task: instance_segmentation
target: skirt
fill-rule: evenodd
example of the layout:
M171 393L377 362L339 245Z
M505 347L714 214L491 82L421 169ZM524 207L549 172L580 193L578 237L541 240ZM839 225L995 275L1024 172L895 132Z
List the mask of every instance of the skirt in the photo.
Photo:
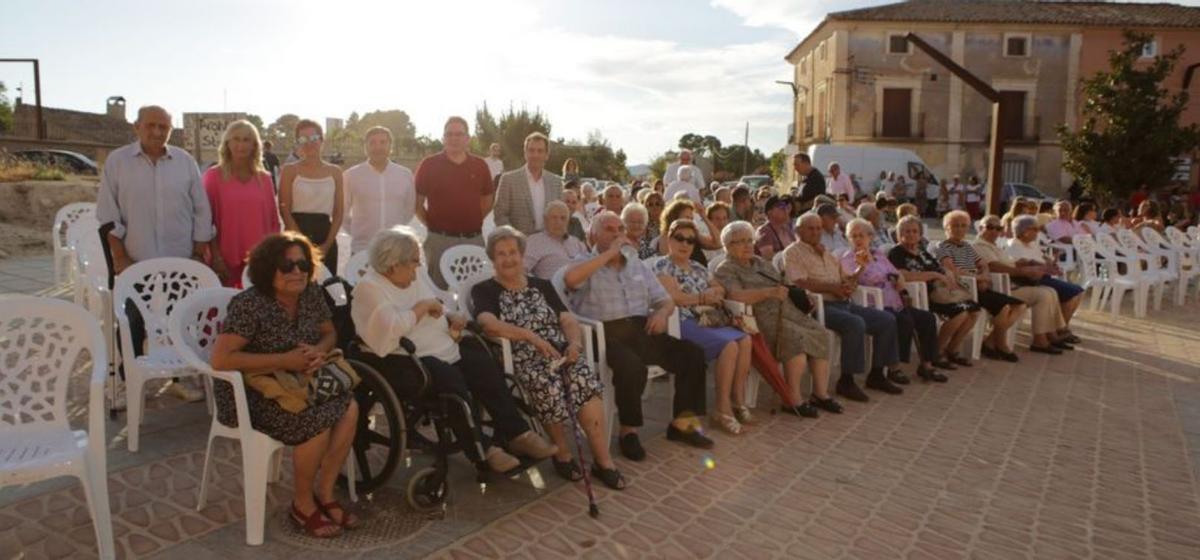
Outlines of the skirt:
M282 408L276 401L268 399L256 390L246 386L247 405L252 428L290 446L299 445L331 428L340 420L347 410L352 393L348 392L316 406L311 406L298 413L292 413ZM214 382L214 398L219 422L232 428L237 426L236 410L232 387L226 382L218 380Z
M979 294L979 303L990 315L994 316L1001 312L1007 306L1024 304L1023 300L992 290L985 290Z
M301 233L305 235L315 246L319 246L329 238L331 234L331 219L329 215L318 213L293 213L292 215ZM328 251L323 256L322 261L331 274L337 274L338 248L335 238Z
M721 352L729 343L737 341L748 336L745 332L733 327L702 327L695 319L683 318L680 325L681 337L685 340L697 345L703 349L706 361L711 361L717 358Z

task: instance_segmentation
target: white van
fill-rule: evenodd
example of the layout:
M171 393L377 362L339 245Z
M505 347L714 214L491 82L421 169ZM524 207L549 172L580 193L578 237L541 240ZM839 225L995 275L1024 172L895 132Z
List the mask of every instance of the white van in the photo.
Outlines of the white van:
M828 165L832 162L838 162L843 174L854 174L861 184L871 183L878 179L881 172L894 173L898 176L904 176L909 183L914 182L919 174L925 173L932 184L938 184L938 179L915 152L906 149L888 148L869 146L819 144L810 146L807 152L811 159L813 166L828 176Z

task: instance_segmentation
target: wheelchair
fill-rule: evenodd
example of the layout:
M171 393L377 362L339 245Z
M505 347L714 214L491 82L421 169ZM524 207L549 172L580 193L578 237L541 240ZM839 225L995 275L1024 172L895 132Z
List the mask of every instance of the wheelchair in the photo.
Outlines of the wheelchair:
M475 404L453 393L433 394L431 374L420 361L410 357L418 351L410 339L402 338L399 345L409 356L403 357L401 370L385 375L383 360L365 349L355 333L349 310L349 285L336 276L323 283L338 333L338 343L347 360L360 376L362 382L353 390L360 412L351 451L355 459L355 485L358 492L369 493L386 485L409 452L432 454L433 464L416 471L407 482L405 496L408 503L414 510L428 512L437 510L445 503L449 494L449 457L463 450L464 442L459 442L450 426L450 411L459 409L475 429L473 410ZM523 390L512 376L505 375L505 381L519 411L533 428L540 431L541 426L534 418ZM476 464L478 482L485 483L488 470L486 463ZM329 287L341 283L344 295L331 297ZM488 343L470 331L464 331L464 336L473 336L491 353ZM344 487L348 486L347 473L339 474L339 483ZM479 442L472 442L481 458L485 453ZM531 465L523 457L518 472ZM491 422L484 418L481 428L490 429ZM416 388L410 385L412 380L418 381ZM432 438L421 431L431 432Z

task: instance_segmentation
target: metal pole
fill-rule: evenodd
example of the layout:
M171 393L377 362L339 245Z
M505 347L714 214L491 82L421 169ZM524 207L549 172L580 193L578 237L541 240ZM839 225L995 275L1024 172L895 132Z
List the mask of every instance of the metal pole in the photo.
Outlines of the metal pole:
M42 104L40 92L40 67L38 59L28 58L0 58L0 63L7 62L28 63L32 63L34 70L35 92L35 135L38 140L45 140L46 131L43 116Z
M747 165L749 152L748 139L748 134L749 126L747 120L745 127L744 143L743 145L744 149L743 156L743 176L747 175Z

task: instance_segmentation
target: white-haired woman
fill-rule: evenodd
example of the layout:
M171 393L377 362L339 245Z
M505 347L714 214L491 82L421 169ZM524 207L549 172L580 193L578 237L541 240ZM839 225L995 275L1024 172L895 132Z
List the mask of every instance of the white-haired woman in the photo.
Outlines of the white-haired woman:
M754 254L755 229L749 222L738 221L727 224L720 235L727 257L717 268L715 278L726 290L726 298L753 306L755 322L778 360L784 364L784 371L793 402L800 404L788 411L798 416L816 417L819 409L834 413L842 412L842 406L829 394L828 387L830 350L828 344L828 337L823 326L805 311L801 310L789 297L789 290L779 272L768 262ZM813 395L808 403L803 402L800 390L800 382L807 366L811 366L813 382ZM734 402L743 402L740 395L734 393Z
M1053 346L1065 350L1072 349L1071 345L1082 341L1069 330L1070 321L1082 301L1083 288L1075 284L1053 277L1062 273L1054 258L1044 255L1038 240L1040 228L1038 217L1030 215L1015 217L1011 225L1014 237L1005 251L1019 265L1041 272L1040 279L1036 280L1037 285L1047 286L1055 290L1061 305L1062 316L1068 327L1059 331L1059 342Z
M1044 272L1041 266L1020 266L995 243L1001 237L1004 229L1001 219L993 214L978 221L978 234L973 246L990 271L1009 274L1013 295L1026 303L1031 310L1033 338L1030 351L1055 354L1062 352L1055 344L1061 345L1059 333L1067 329L1057 293L1052 287L1039 285Z
M422 258L420 242L413 233L399 229L388 229L375 234L368 248L369 269L354 287L351 314L358 334L367 348L378 360L371 358L402 398L416 396L422 387L411 371L408 356L400 346L400 338L408 338L416 347L416 356L430 373L433 394L452 393L468 400L472 396L487 409L495 421L495 437L508 442L508 452L495 445L479 429L478 408L472 408L473 419L456 407L448 407L451 427L469 459L476 463L485 462L494 472L509 472L521 464L514 454L543 460L557 451L530 429L516 407L496 363L478 341L460 336L468 321L464 315L447 313L430 288L417 277ZM479 457L474 442L478 441L485 454Z
M582 331L550 282L527 274L523 265L526 247L526 237L514 228L502 226L492 231L487 238L486 251L493 264L496 276L473 286L471 298L478 321L488 335L507 338L512 342L514 372L529 396L535 414L545 427L557 449L552 461L558 476L570 481L580 480L583 474L572 457L565 429L573 429L570 425L572 414L576 417L589 442L595 461L591 474L611 488L621 490L627 484L613 462L603 426L602 383L597 372L589 367L583 351Z
M905 275L890 262L885 253L873 246L876 237L873 224L859 217L846 225L847 236L851 244L851 250L844 253L840 260L843 270L855 277L858 285L879 288L883 295L883 307L896 318L899 355L902 362L910 362L914 336L918 345L919 363L916 374L925 381L946 382L948 377L936 371L933 364L939 358L936 319L933 313L912 307L905 285ZM889 379L895 383L909 384L908 377L899 372L889 372Z
M933 364L940 369L953 370L957 369L956 365L968 366L972 363L955 351L974 327L980 307L958 283L958 279L944 269L939 262L922 247L922 224L919 218L909 215L900 219L896 229L900 243L888 253L888 257L895 267L906 272L905 277L911 281L925 282L927 286L930 310L943 318L944 322L938 334L938 348L941 358Z
M280 222L272 178L262 165L262 144L256 128L247 120L237 120L228 125L221 140L217 165L205 171L203 182L211 208L216 235L211 242L212 267L226 287L240 287L242 275L250 251L266 236L280 231Z
M638 248L639 258L644 259L649 258L658 254L658 248L654 242L657 236L652 237L648 229L649 221L649 214L645 206L636 202L632 202L624 206L620 214L621 220L625 226L627 239Z
M744 405L744 389L751 363L751 338L730 323L723 307L725 288L711 276L706 267L690 258L698 242L698 232L694 223L684 218L672 223L667 233L669 251L667 256L654 262L653 271L680 311L682 338L704 349L706 361L716 361L716 403L712 418L713 422L731 436L743 433L742 423L751 421L749 411Z

